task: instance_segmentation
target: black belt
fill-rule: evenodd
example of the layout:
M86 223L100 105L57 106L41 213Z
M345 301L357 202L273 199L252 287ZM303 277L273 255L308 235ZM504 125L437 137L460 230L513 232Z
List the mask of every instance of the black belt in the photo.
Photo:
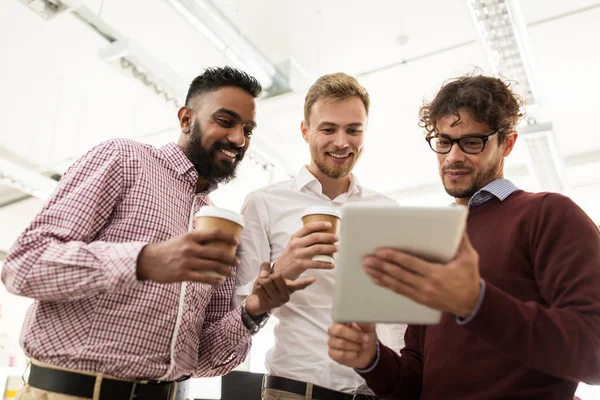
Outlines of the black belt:
M100 387L100 400L170 400L175 387L177 391L176 400L184 400L188 397L189 385L189 376L179 381L173 382L139 383L103 378ZM35 388L56 393L93 399L96 376L89 375L43 367L31 363L28 384Z
M265 387L305 396L306 390L307 383L277 376L267 375L265 381ZM312 392L312 398L319 400L378 400L378 398L374 396L361 394L352 394L340 392L315 385L313 385Z

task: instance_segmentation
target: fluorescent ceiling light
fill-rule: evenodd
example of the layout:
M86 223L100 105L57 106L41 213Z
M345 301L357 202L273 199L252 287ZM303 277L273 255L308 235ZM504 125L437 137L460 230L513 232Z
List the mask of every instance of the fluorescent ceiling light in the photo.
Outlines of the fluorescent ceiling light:
M288 79L278 68L247 39L240 34L238 28L224 15L222 11L209 0L168 0L171 5L217 49L223 52L228 59L237 67L256 77L261 83L268 95L274 95L290 91Z
M45 19L49 19L59 14L68 7L58 0L19 0L23 3L35 13Z
M515 89L524 98L529 106L538 102L537 89L535 85L532 65L533 59L526 27L520 11L518 0L467 0L472 12L471 12L478 34L479 39L482 44L488 58L489 62L495 73L506 78L519 82Z
M551 121L538 124L535 119L541 119L543 111L539 104L539 96L534 75L534 60L526 25L522 16L518 0L467 0L478 33L478 37L495 73L510 81L516 81L517 85L513 87L514 91L522 96L525 102L529 118L519 126L518 130L526 144L529 156L528 162L530 171L538 179L543 190L558 192L564 192L563 163L561 155L557 147Z
M151 89L157 94L164 98L167 102L171 102L178 107L183 107L187 91L187 84L178 74L167 65L150 54L135 42L129 39L119 39L98 52L101 59L114 66Z
M35 172L29 170L3 159L0 159L0 183L5 184L37 198L45 200L50 197L57 185L57 182L52 179Z

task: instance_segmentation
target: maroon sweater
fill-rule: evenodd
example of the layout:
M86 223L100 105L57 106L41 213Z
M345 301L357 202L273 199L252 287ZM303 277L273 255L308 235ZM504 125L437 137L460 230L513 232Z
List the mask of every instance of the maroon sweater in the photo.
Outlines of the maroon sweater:
M479 254L481 275L487 285L481 307L473 320L463 326L457 324L453 315L445 313L440 324L435 326L409 326L405 335L405 346L400 355L381 344L380 361L371 372L362 375L377 395L385 399L462 399L572 399L579 381L600 384L600 232L586 214L568 198L557 194L516 191L502 202L496 198L470 209L467 227L472 244Z

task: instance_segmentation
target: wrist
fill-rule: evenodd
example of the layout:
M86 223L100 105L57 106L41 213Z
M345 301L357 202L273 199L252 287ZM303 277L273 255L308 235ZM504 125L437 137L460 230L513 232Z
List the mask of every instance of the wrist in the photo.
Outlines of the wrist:
M376 367L379 362L380 356L380 350L379 341L377 341L376 344L375 350L370 358L368 363L367 363L363 366L359 368L355 368L356 371L360 373L366 373L370 372Z
M463 319L465 319L472 315L478 305L481 294L481 286L479 278L476 283L476 287L463 306L455 315Z
M261 309L258 303L258 296L254 294L250 294L242 304L246 312L251 318L255 319L259 319L263 315L269 312L271 310L265 310Z
M147 267L148 263L151 258L152 248L152 244L147 244L149 245L144 246L140 252L137 259L136 264L136 278L140 281L144 281L149 279L149 275L147 271Z
M248 298L241 303L241 315L242 321L244 325L249 331L251 335L256 334L266 323L270 317L270 313L263 313L256 317L249 314L248 309L246 305Z

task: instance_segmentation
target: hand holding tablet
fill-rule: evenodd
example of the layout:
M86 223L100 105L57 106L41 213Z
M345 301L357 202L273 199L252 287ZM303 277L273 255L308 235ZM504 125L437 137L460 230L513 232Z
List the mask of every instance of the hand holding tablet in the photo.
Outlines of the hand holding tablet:
M427 208L388 206L347 205L342 212L339 255L336 272L336 287L334 300L333 319L340 322L398 322L416 324L435 324L439 322L442 311L454 312L457 316L468 316L479 296L479 281L477 255L463 235L468 209L461 207ZM446 274L452 273L463 274L454 278L446 276L445 280L456 286L464 282L464 287L443 288L437 287L430 280L438 281L441 269L455 258L460 243L464 258L455 263L456 270L441 271ZM455 290L459 291L458 295L464 295L465 299L457 299ZM472 262L468 265L467 258Z

